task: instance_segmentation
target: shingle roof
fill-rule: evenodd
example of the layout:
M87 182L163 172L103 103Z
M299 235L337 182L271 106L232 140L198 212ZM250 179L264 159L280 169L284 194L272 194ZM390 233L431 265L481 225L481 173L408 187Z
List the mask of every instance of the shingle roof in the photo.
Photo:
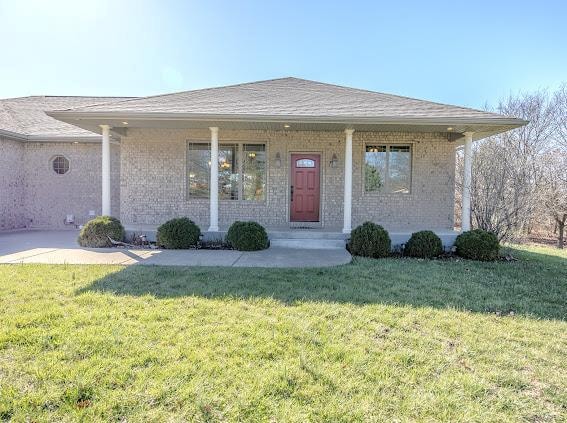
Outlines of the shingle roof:
M76 112L159 113L173 113L207 115L269 116L369 118L432 118L493 119L502 118L501 115L472 109L359 89L351 88L290 77L221 87L204 89L118 101L72 108Z
M43 136L47 137L52 136L74 136L81 137L98 135L70 124L55 119L47 115L45 111L96 104L112 101L129 99L124 97L76 97L54 96L30 96L26 97L4 99L0 99L0 130L8 131L19 134L23 136Z

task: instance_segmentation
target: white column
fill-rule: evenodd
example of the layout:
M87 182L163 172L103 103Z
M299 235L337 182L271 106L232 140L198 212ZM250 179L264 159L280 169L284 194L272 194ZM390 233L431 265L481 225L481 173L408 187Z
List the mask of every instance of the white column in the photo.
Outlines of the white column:
M473 132L465 132L464 156L463 177L462 202L461 227L463 232L470 230L471 212L471 193L472 171L472 142Z
M102 203L102 215L109 216L111 215L111 201L110 178L110 125L99 125L102 129Z
M210 226L208 231L215 232L219 231L218 220L218 158L219 154L218 137L218 127L210 127L211 135L211 149L210 182Z
M345 132L346 136L345 145L344 176L344 216L343 233L347 234L351 234L352 206L352 138L354 129L346 129Z

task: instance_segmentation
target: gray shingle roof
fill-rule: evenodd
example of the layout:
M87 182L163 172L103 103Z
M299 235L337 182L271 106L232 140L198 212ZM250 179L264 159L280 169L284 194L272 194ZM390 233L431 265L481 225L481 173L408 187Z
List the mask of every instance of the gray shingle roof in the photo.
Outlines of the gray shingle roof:
M102 103L111 101L124 100L129 98L121 97L76 97L54 96L30 96L26 97L4 99L0 99L0 130L8 131L25 136L49 137L52 136L68 136L73 137L98 136L98 135L70 124L55 119L45 114L45 111L64 108L69 108Z
M215 88L204 89L111 102L103 104L77 107L71 109L76 112L173 113L207 115L269 116L369 118L430 118L495 119L503 117L497 114L461 107L370 91L293 78L284 78Z

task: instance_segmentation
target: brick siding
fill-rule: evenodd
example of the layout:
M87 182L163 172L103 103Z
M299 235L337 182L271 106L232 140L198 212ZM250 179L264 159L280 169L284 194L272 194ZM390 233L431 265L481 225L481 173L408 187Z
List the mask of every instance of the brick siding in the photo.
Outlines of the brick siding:
M439 229L453 229L453 222L455 145L448 142L442 134L377 132L355 132L353 142L353 227L367 220L382 224L390 230ZM187 199L186 174L186 141L208 141L211 137L208 129L199 130L147 129L129 128L127 137L121 139L120 217L124 224L130 225L141 224L158 225L173 217L188 216L206 230L209 222L209 203L207 199ZM241 131L220 129L219 142L237 142L266 143L268 156L267 197L265 202L221 200L219 206L219 221L221 228L226 228L235 220L255 220L264 225L274 227L287 226L289 221L289 156L293 151L321 152L321 222L324 227L341 229L343 220L344 132L288 131ZM399 143L412 145L412 185L410 194L391 194L365 193L363 189L363 160L365 143ZM334 153L338 157L336 169L328 165ZM281 155L282 166L278 169L274 164L277 152Z
M0 230L7 230L21 228L25 227L26 222L24 208L24 175L23 168L24 146L22 142L0 137Z
M88 212L93 209L97 215L101 213L101 147L100 143L20 142L1 140L0 145L0 230L23 228L63 228L66 215L73 214L77 223L84 223L89 219ZM111 145L112 207L113 214L118 216L120 212L119 184L120 176L120 146ZM58 175L53 171L51 160L56 155L64 155L70 161L70 170L66 174Z

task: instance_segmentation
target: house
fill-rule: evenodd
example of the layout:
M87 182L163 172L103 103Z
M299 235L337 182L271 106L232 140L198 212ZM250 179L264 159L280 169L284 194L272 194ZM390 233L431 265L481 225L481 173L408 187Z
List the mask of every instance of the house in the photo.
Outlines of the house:
M470 195L466 188L471 179L471 142L524 125L526 121L483 111L294 78L284 78L250 83L139 98L33 97L0 100L0 213L0 229L29 227L57 228L83 223L95 214L117 215L129 231L153 233L158 225L173 217L186 216L195 221L208 236L218 236L235 220L254 220L266 226L272 238L299 239L301 244L315 237L344 239L356 225L369 220L381 224L391 232L395 243L402 243L414 230L433 229L450 245L454 236L455 151L464 145L465 154L462 229L469 229Z

